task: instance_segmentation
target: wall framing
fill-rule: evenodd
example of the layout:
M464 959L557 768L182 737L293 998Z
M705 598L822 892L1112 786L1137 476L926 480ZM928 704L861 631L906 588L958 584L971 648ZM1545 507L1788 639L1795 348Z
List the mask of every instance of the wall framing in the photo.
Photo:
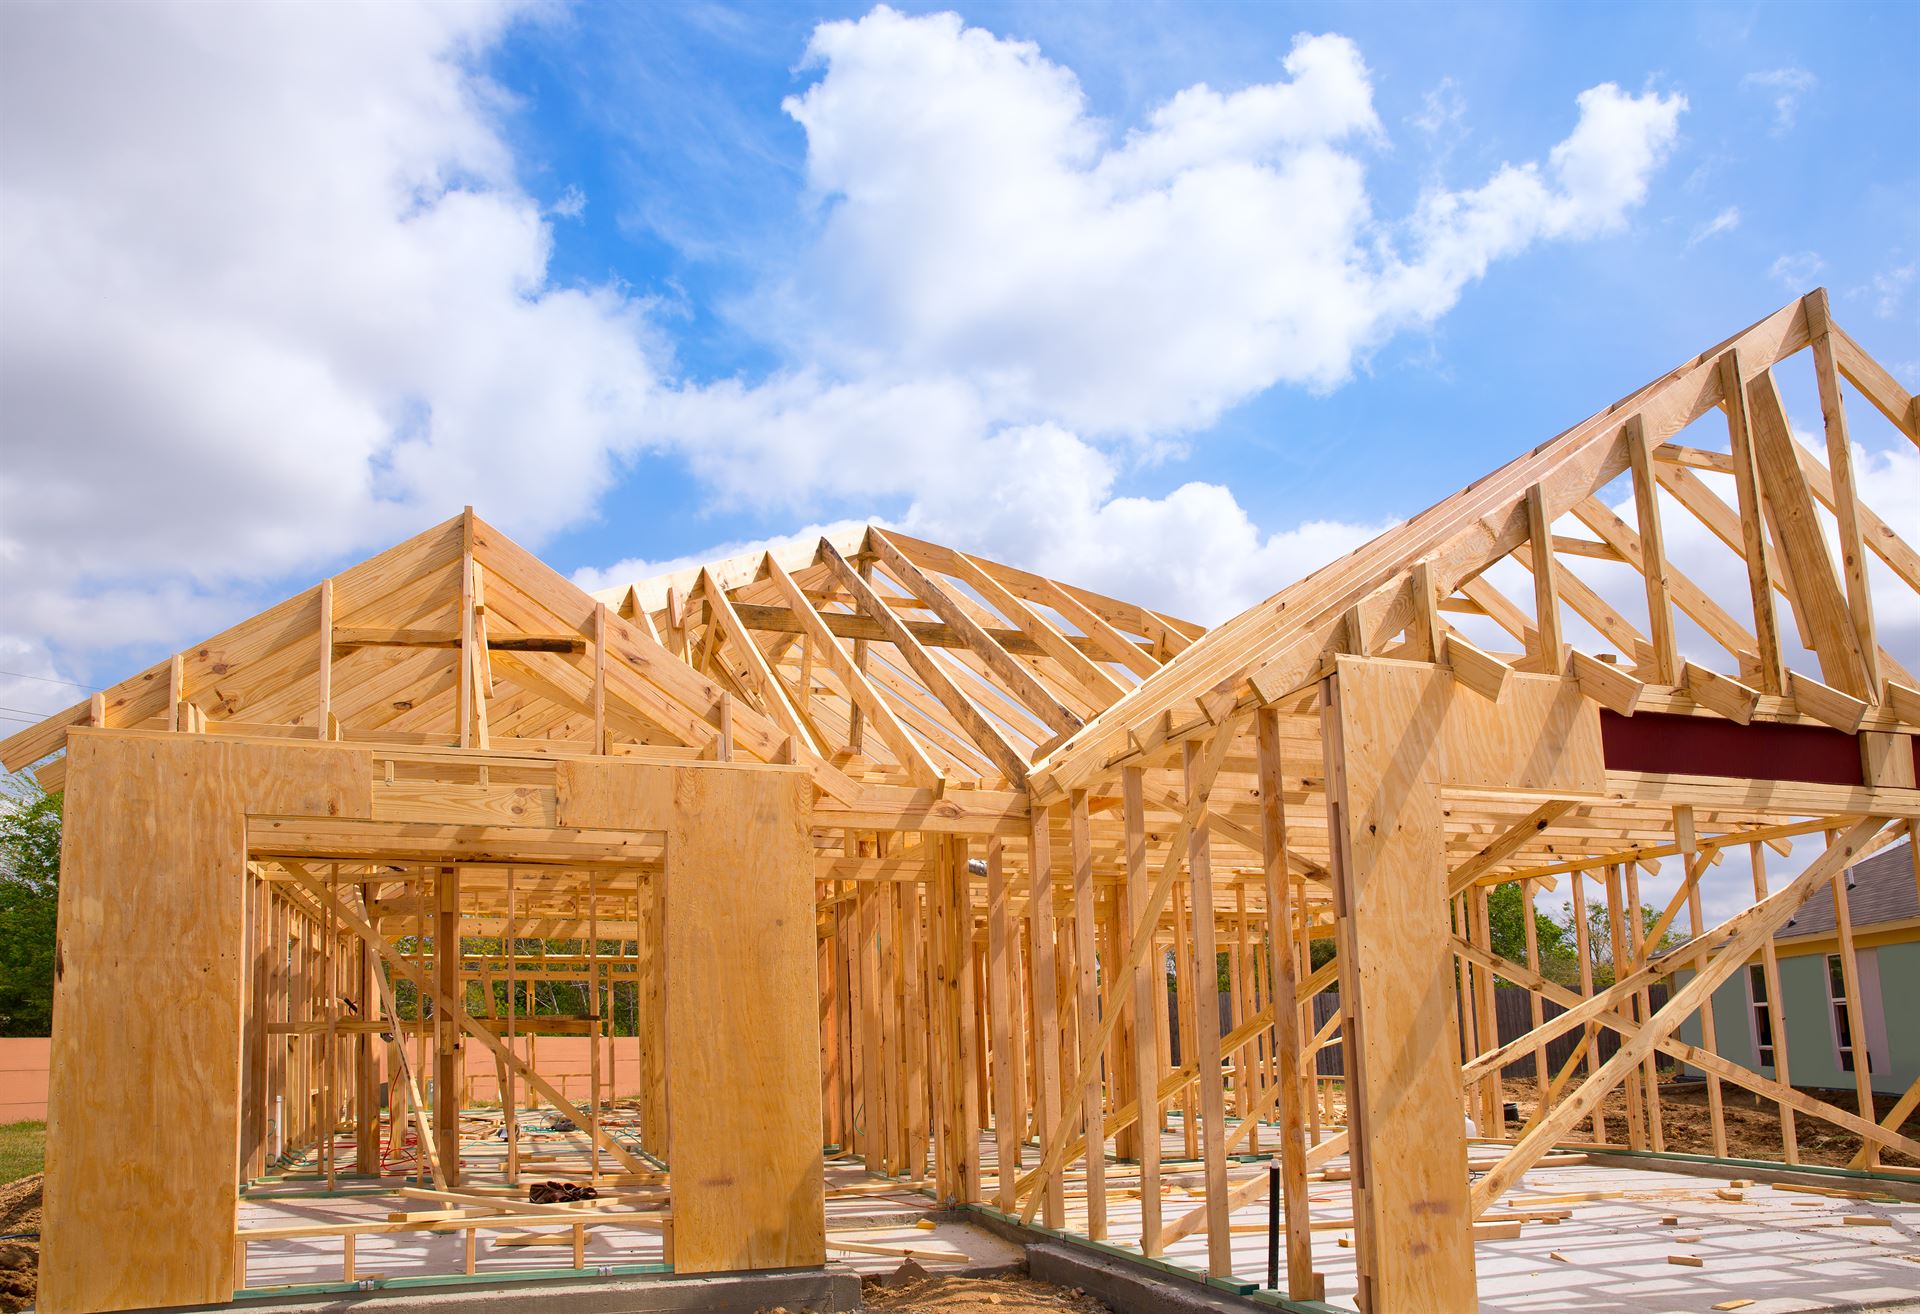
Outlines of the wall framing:
M818 1208L820 1147L953 1201L1155 1255L1204 1232L1208 1277L1233 1281L1229 1220L1267 1188L1230 1170L1248 1152L1282 1159L1288 1293L1321 1295L1304 1193L1348 1157L1362 1306L1371 1313L1472 1305L1475 1237L1517 1220L1502 1198L1548 1153L1564 1147L1664 1148L1660 1065L1680 1061L1710 1079L1714 1152L1724 1154L1722 1091L1742 1088L1780 1106L1784 1162L1796 1161L1796 1118L1826 1120L1860 1139L1854 1166L1901 1176L1917 1086L1887 1119L1861 1094L1842 1107L1747 1070L1678 1034L1720 980L1770 956L1771 936L1816 889L1920 821L1920 686L1879 625L1894 593L1920 590L1920 560L1857 487L1853 442L1867 427L1920 444L1920 404L1831 318L1816 289L1259 605L1213 629L877 526L586 595L469 511L0 744L0 760L72 791L55 1097L81 1110L113 1007L156 1038L178 1021L102 998L133 917L106 898L123 867L158 910L220 904L181 949L220 971L220 1024L181 1037L168 1061L233 1063L235 1159L191 1163L205 1235L184 1250L163 1294L211 1300L233 1275L230 1201L291 1147L338 1172L404 1174L442 1203L461 1198L459 1110L423 1093L472 1044L496 1054L504 1087L575 1113L594 1141L592 1175L659 1193L603 1225L656 1227L701 1271L814 1263L832 1247ZM704 1067L671 1043L690 1026L739 1027L729 1009L676 992L692 960L671 930L689 887L715 896L699 910L777 946L762 962L720 936L698 960L780 981L778 1068L808 1072L801 1098L766 1097L768 1066L717 1050ZM1500 885L1610 911L1615 983L1594 984L1584 918L1578 986L1547 979L1537 948L1496 954L1487 899ZM89 1194L79 1120L56 1114L49 1173L72 1188L73 1219L50 1216L48 1309L155 1294L84 1286L71 1229L156 1209L140 1191ZM778 1147L779 1172L751 1181L738 1161L693 1181L673 1119L691 1081L728 1087L737 1124ZM537 1033L567 1030L638 1049L639 1090L567 1099L538 1073ZM1668 556L1683 524L1737 557L1740 585L1717 595ZM524 1011L532 982L591 979L595 1004L578 1018ZM1825 448L1794 439L1781 385L1810 369ZM1650 930L1631 917L1643 878L1671 859L1681 878ZM1197 1160L1201 1198L1168 1193L1159 1136ZM1531 994L1527 1033L1502 1037L1492 1007L1499 982ZM1507 1080L1525 1070L1546 1088L1519 1126L1505 1118ZM685 886L671 870L675 850L745 879ZM1752 897L1732 918L1705 926L1703 887ZM116 785L109 744L135 745L151 765ZM316 763L353 762L344 793L315 795ZM136 784L152 831L104 810ZM606 1010L629 990L637 1034L610 1037ZM187 842L215 804L247 820ZM1469 1184L1467 1146L1502 1157ZM378 1072L398 1095L375 1108Z

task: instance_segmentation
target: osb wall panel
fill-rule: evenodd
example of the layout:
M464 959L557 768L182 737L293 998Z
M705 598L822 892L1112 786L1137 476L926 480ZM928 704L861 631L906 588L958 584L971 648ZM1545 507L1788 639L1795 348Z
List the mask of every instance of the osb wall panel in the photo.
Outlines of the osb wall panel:
M49 1101L48 1154L39 1309L48 1314L227 1301L237 1285L233 1237L237 1205L245 816L250 813L366 817L370 806L371 760L365 751L320 744L282 746L227 743L197 737L76 731L69 747Z
M567 826L664 828L667 832L665 895L667 1092L676 1271L691 1273L820 1265L825 1258L819 1051L816 999L810 787L798 769L566 762L560 778L560 820Z

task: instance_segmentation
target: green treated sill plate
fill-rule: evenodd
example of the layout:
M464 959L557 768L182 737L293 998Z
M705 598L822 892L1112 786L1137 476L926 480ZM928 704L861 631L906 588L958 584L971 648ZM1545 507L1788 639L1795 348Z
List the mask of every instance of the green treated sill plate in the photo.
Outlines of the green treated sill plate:
M673 1271L669 1264L616 1264L575 1269L538 1269L501 1271L478 1274L427 1275L330 1283L296 1284L235 1290L234 1300L277 1299L292 1296L339 1294L416 1288L464 1286L606 1277L670 1275Z

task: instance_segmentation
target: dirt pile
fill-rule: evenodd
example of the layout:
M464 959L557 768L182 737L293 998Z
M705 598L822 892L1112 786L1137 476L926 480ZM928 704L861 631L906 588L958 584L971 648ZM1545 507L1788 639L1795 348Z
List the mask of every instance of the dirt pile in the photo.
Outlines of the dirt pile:
M1723 1081L1723 1121L1730 1158L1782 1161L1783 1155L1778 1105ZM1670 1152L1711 1155L1713 1151L1710 1110L1706 1082L1665 1080L1660 1087L1661 1120L1664 1148ZM1862 1143L1858 1136L1802 1112L1796 1118L1796 1136L1800 1163L1845 1167ZM1607 1095L1602 1105L1610 1142L1627 1144L1627 1098L1624 1088L1616 1088ZM1529 1078L1509 1078L1505 1083L1505 1098L1517 1102L1523 1119L1532 1112L1537 1098L1535 1083ZM1804 1092L1851 1111L1856 1108L1856 1092L1802 1088ZM1899 1099L1893 1094L1876 1094L1876 1120L1884 1120ZM1913 1112L1901 1129L1907 1136L1920 1136L1920 1110ZM1883 1161L1898 1166L1919 1166L1910 1156L1889 1151ZM1584 1139L1591 1134L1591 1120L1583 1121L1569 1139Z
M930 1274L911 1261L895 1274L862 1278L864 1308L894 1314L1111 1314L1108 1306L1077 1289L1066 1289L1020 1277L973 1277L954 1274ZM783 1306L760 1310L756 1314L791 1314Z
M1007 1277L993 1278L935 1274L916 1279L891 1288L869 1283L863 1293L868 1308L899 1314L1108 1314L1108 1306L1077 1289L1066 1289L1023 1278Z
M39 1248L38 1234L41 1224L43 1175L37 1174L0 1188L0 1236L30 1232L31 1237L14 1240L0 1240L0 1314L14 1314L31 1306L36 1295Z

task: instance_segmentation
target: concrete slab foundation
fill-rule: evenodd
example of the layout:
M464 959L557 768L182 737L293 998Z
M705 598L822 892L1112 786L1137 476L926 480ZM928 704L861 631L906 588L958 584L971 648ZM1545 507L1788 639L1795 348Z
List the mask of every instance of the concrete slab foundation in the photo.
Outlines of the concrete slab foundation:
M1571 1307L1599 1314L1708 1314L1717 1305L1749 1299L1741 1314L1807 1314L1859 1310L1920 1310L1920 1203L1910 1202L1916 1183L1787 1170L1783 1165L1712 1163L1675 1156L1594 1153L1531 1169L1491 1217L1515 1213L1527 1219L1516 1236L1480 1238L1475 1249L1480 1314L1560 1314ZM1045 1274L1037 1261L1034 1276L1069 1281L1130 1308L1092 1283L1095 1271L1136 1269L1179 1293L1217 1297L1224 1304L1194 1308L1275 1309L1280 1297L1265 1290L1267 1204L1262 1198L1232 1212L1232 1275L1246 1295L1206 1285L1207 1237L1199 1232L1169 1245L1158 1261L1135 1260L1141 1223L1131 1164L1108 1162L1108 1237L1103 1247L1084 1242L1085 1208L1070 1197L1063 1234L1025 1229L986 1207L966 1211L978 1225L1013 1243L1056 1248L1095 1263L1070 1280ZM1327 1178L1309 1181L1314 1266L1325 1277L1325 1305L1297 1307L1350 1312L1357 1308L1350 1187L1343 1156L1326 1164ZM1165 1199L1184 1211L1198 1203L1198 1167L1177 1162L1178 1134L1163 1139ZM1474 1146L1470 1163L1479 1170L1492 1163L1497 1147ZM1232 1164L1230 1183L1265 1171L1264 1163ZM983 1177L994 1178L993 1145L982 1149ZM1070 1176L1069 1192L1083 1184Z

